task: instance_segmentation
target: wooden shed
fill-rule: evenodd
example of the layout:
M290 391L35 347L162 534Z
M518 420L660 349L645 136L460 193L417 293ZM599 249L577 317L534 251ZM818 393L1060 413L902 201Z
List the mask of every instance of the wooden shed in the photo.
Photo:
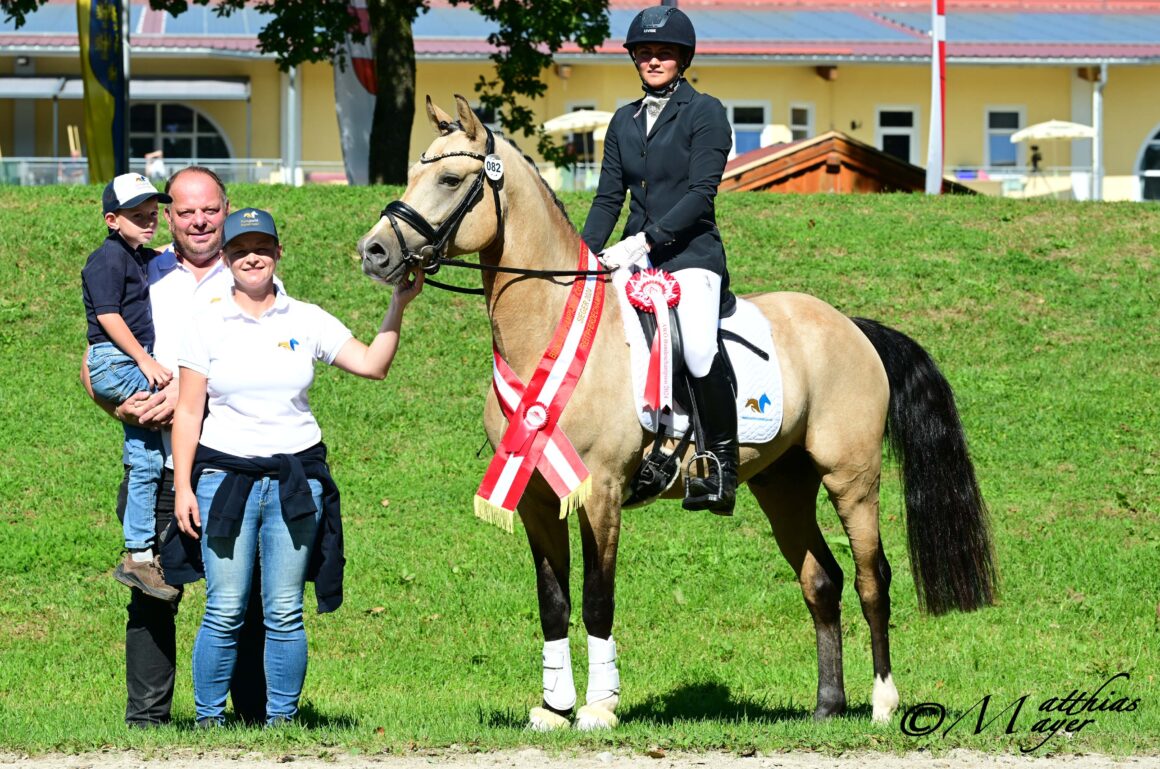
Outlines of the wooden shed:
M787 193L823 193L922 192L925 188L925 169L911 164L840 132L830 131L810 139L760 148L737 156L726 165L719 190L762 190ZM942 192L974 194L972 190L949 179L944 179Z

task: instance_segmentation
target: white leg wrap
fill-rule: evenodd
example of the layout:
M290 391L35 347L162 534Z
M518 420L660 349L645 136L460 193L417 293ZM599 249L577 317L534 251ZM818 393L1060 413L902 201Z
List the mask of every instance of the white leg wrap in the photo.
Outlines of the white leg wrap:
M874 723L887 723L899 705L899 695L892 679L892 674L888 674L885 680L875 676L872 694L872 704L873 708L872 719Z
M612 698L619 698L620 684L615 642L611 636L606 640L588 636L588 680L586 698L588 704L602 703ZM606 709L611 710L615 709L615 703Z
M576 694L571 663L569 641L565 638L555 641L545 642L543 649L543 698L545 703L557 710L566 711L572 709L576 702Z
M581 730L609 729L616 726L618 722L614 712L619 702L620 682L614 638L610 637L606 640L588 636L589 671L586 703L577 714L576 727Z

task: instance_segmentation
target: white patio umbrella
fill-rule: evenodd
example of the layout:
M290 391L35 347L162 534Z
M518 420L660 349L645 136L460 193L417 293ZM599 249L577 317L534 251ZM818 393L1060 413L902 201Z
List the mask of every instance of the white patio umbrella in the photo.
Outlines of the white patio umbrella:
M1032 142L1052 140L1064 140L1093 139L1096 135L1095 129L1091 126L1060 120L1050 120L1045 122L1031 125L1012 134L1009 139L1013 143Z
M585 133L606 127L612 119L613 113L595 110L576 110L550 119L543 124L544 131L550 134Z

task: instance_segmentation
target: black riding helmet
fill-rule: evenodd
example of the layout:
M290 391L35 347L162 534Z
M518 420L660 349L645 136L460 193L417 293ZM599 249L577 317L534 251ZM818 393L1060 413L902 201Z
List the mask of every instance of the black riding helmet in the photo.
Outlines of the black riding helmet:
M694 27L688 16L675 6L653 6L642 11L633 19L629 26L624 45L632 57L635 45L643 43L667 43L682 47L688 52L681 69L688 67L695 53L696 45L696 37Z

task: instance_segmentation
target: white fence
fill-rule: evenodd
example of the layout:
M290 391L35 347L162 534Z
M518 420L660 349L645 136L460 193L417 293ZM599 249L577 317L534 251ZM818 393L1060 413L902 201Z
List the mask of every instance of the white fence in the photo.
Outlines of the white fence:
M210 168L228 184L241 182L302 185L312 183L346 183L345 171L341 163L321 162L301 162L293 172L286 168L278 158L259 158L214 160L166 159L162 168L150 167L147 174L147 161L135 158L130 165L130 170L149 175L159 184L173 171L194 163ZM87 159L83 157L0 157L0 184L27 186L55 184L90 184Z

